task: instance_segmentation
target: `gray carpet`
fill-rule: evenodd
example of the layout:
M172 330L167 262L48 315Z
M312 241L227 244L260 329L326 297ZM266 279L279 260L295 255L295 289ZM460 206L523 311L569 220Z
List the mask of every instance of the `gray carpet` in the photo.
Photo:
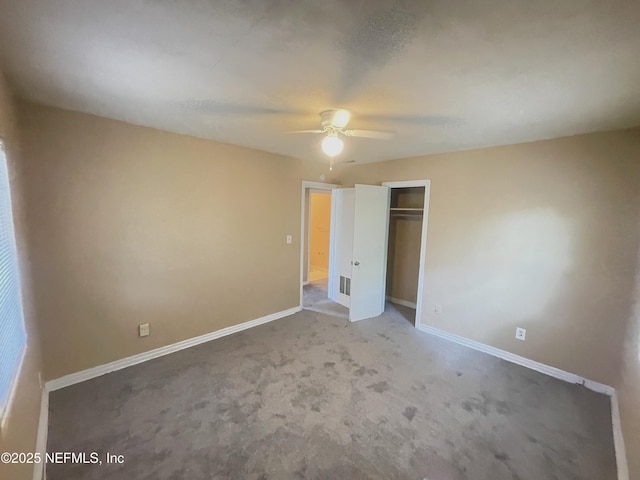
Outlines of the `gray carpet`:
M349 309L333 301L329 300L327 290L328 292L328 279L324 279L311 282L303 287L303 306L305 309L321 313L346 319L349 319Z
M48 450L124 454L124 465L48 465L48 479L317 479L542 480L615 480L616 474L608 398L415 330L392 306L383 316L356 323L308 311L51 393Z

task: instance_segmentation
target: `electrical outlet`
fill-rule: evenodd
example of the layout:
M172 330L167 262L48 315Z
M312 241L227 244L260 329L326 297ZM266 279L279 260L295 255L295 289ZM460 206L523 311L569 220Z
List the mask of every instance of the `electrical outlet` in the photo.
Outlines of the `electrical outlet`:
M526 329L519 327L517 327L516 330L515 338L522 341L525 341L526 335Z
M286 238L286 243L288 244L292 244L292 235L287 235Z
M441 314L442 312L442 305L438 304L435 304L434 309L434 313L437 314Z
M141 337L148 336L150 333L150 325L149 323L139 324L139 336Z

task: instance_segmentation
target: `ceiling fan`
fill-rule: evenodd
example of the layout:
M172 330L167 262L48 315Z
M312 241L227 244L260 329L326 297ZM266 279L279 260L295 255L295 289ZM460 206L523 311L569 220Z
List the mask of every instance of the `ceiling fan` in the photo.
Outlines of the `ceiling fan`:
M334 158L342 153L344 146L343 137L357 137L373 139L388 139L396 135L394 131L354 129L346 129L353 114L349 110L342 108L333 108L320 112L320 129L310 130L290 131L285 133L303 133L322 134L324 137L321 144L322 150L330 159L330 166L333 165ZM228 117L246 116L253 119L278 116L283 117L301 117L308 118L308 111L279 105L274 106L270 105L262 106L224 102L211 99L189 99L178 103L184 109L208 116L217 116L221 120ZM381 122L385 125L391 124L401 126L404 131L405 126L411 127L413 132L434 127L445 129L444 138L447 138L447 131L452 128L456 128L463 124L463 120L457 117L442 115L424 115L419 113L401 114L383 112L379 113L366 113L357 116L368 121ZM443 138L442 133L430 131L429 135L431 139Z
M293 131L287 133L305 133L322 134L326 137L322 140L321 147L323 152L332 159L341 153L344 147L344 143L340 136L353 137L357 137L373 139L389 139L393 137L394 132L386 131L355 129L345 129L351 118L350 112L345 109L332 109L321 112L319 115L321 119L321 129Z

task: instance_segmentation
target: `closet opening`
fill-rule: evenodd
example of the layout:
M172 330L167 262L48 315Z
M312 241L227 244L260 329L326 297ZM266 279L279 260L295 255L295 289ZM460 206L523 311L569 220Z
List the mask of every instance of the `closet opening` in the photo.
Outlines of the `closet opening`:
M422 249L423 243L423 224L425 217L425 185L390 188L389 227L387 261L386 292L386 298L401 315L416 326L416 313L419 293Z

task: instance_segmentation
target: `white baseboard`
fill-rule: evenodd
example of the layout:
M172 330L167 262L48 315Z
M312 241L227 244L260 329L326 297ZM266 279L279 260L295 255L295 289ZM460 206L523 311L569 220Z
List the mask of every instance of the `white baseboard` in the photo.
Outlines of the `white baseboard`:
M45 460L48 432L49 396L49 392L45 384L42 389L41 400L40 413L37 432L35 452L40 454L43 461L34 464L33 480L41 480L45 478Z
M417 308L417 304L415 302L411 302L406 300L400 299L390 296L386 296L386 300L391 302L392 303L408 307L409 308L415 309Z
M614 443L616 456L616 460L618 476L618 480L629 480L630 477L628 467L625 444L622 430L617 393L615 390L611 396L611 404L612 420Z
M309 271L317 271L328 274L329 269L317 266L311 265Z
M145 352L64 376L53 380L47 381L45 386L49 391L53 391L79 383L112 372L138 364L219 338L288 316L300 311L302 307L298 306L292 308L219 330Z
M615 390L614 388L597 382L591 381L577 375L500 349L454 334L429 326L423 324L419 324L418 329L431 334L488 354L531 369L562 380L571 383L584 385L585 387L595 391L609 395L612 395Z
M503 350L444 331L440 329L419 323L416 327L422 331L467 347L502 359L570 383L579 384L593 391L611 396L611 411L613 432L618 476L618 480L629 480L628 466L623 436L621 427L619 410L616 390L611 386L590 380L577 375Z

